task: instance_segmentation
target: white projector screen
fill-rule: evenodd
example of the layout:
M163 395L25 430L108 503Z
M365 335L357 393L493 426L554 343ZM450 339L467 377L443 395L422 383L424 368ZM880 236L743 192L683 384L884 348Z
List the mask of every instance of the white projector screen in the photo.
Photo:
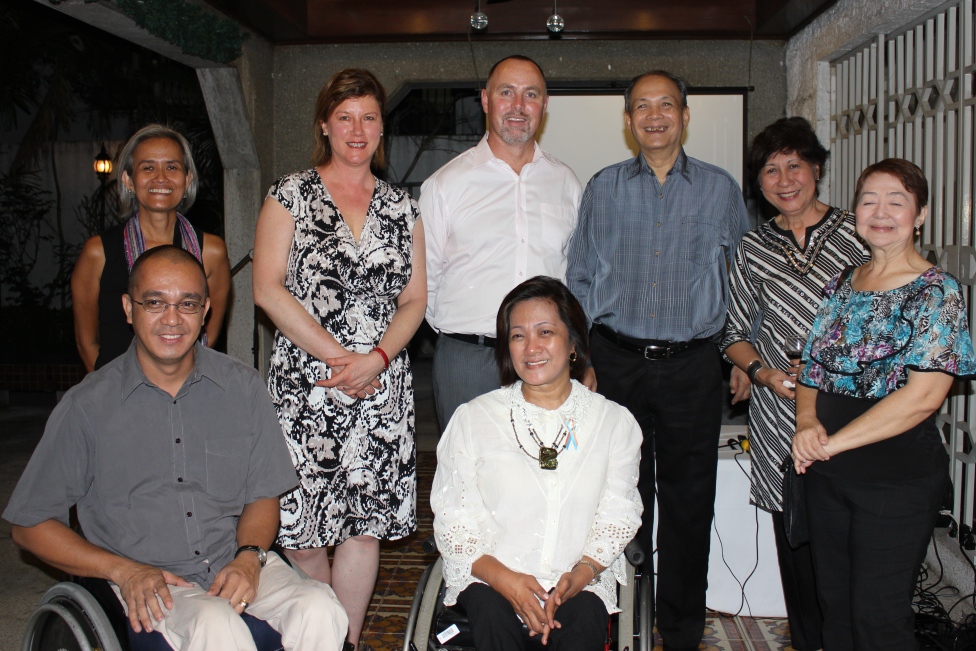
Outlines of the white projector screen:
M600 169L636 155L637 146L624 122L623 95L550 95L547 114L538 135L540 146L571 167L583 185ZM742 94L689 94L690 123L685 133L684 147L688 155L716 165L728 171L742 186L744 149L744 103Z

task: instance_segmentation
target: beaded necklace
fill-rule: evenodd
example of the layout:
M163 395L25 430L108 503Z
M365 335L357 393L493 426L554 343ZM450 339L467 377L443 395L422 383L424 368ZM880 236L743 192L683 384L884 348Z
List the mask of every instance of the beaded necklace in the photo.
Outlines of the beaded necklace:
M555 470L558 466L558 455L568 446L570 439L570 433L563 422L558 432L550 446L546 446L531 425L527 424L527 429L533 442L539 446L539 456L535 456L528 452L522 444L514 420L514 408L510 412L510 419L518 446L529 457L538 461L541 469L548 470Z

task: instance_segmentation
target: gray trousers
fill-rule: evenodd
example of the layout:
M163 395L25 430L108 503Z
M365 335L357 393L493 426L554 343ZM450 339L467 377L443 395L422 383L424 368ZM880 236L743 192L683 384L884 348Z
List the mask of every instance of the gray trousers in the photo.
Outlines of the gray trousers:
M464 342L439 334L436 342L432 370L435 407L441 431L445 429L457 407L483 394L499 388L500 384L498 371L494 355L494 348Z

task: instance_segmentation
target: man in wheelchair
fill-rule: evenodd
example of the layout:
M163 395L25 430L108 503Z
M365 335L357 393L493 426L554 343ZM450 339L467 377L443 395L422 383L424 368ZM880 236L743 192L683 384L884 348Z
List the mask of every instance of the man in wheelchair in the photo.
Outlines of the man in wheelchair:
M159 631L176 650L256 648L241 614L246 610L279 631L286 650L339 650L346 632L347 618L330 586L299 577L279 556L265 552L275 538L279 520L278 496L297 485L297 478L264 384L254 369L197 343L209 306L205 270L193 256L175 246L151 248L133 265L123 306L136 336L127 353L94 373L66 394L49 419L44 433L2 516L12 524L13 541L47 563L73 575L108 579L123 604L133 631ZM76 505L82 536L68 526L69 508Z

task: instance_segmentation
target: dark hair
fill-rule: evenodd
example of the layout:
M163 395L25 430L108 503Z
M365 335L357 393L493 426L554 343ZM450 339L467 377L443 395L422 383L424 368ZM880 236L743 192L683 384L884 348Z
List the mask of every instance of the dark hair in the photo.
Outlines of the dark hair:
M502 387L510 385L519 379L513 364L508 344L511 314L515 306L526 301L540 299L548 301L556 307L561 321L567 328L570 340L576 352L576 359L570 365L570 374L573 379L581 379L589 365L589 347L587 335L587 321L583 310L578 300L562 282L554 278L546 276L536 276L525 281L509 292L503 300L497 315L495 356L499 369Z
M546 81L544 72L539 64L531 58L524 55L516 54L515 55L511 55L497 61L490 69L486 81L486 87L492 76L500 65L505 62L510 60L514 60L529 63L537 68L545 84Z
M349 68L336 73L321 90L317 98L313 126L313 134L315 145L312 156L312 163L316 166L325 165L331 160L332 150L328 137L322 133L321 123L327 121L342 102L354 98L373 97L379 105L381 118L385 115L387 100L385 90L373 73L364 69ZM381 168L385 166L384 144L382 138L370 164L375 168Z
M655 69L644 73L633 78L630 83L624 94L625 106L625 113L630 114L630 102L631 96L636 85L645 78L654 76L663 77L673 82L676 86L680 95L682 104L681 109L687 107L687 103L688 85L686 81L674 74L664 70Z
M916 209L920 212L928 203L928 182L922 170L915 164L907 160L899 158L887 158L864 169L860 175L856 184L853 206L856 210L866 180L871 176L877 174L887 174L896 178L913 197L916 203Z
M758 190L761 172L770 158L780 153L795 152L797 156L809 164L817 167L820 175L824 173L830 153L820 142L810 122L803 117L790 117L779 119L762 130L753 140L749 154L749 168L754 182Z
M184 168L188 178L184 196L177 208L180 211L185 212L193 205L198 191L198 177L190 146L185 137L174 129L161 124L149 124L132 135L123 147L119 155L118 165L120 182L122 172L126 173L131 179L134 171L134 158L137 147L147 140L158 138L169 139L178 145L182 151ZM117 187L120 203L120 217L127 218L134 212L137 202L134 192L130 192L124 183L118 182Z
M202 277L204 290L203 299L208 297L208 288L206 272L200 261L189 252L180 247L172 245L163 245L149 249L139 256L133 265L129 275L127 292L132 299L143 266L150 260L157 257L161 257L174 264L190 264L198 269Z

